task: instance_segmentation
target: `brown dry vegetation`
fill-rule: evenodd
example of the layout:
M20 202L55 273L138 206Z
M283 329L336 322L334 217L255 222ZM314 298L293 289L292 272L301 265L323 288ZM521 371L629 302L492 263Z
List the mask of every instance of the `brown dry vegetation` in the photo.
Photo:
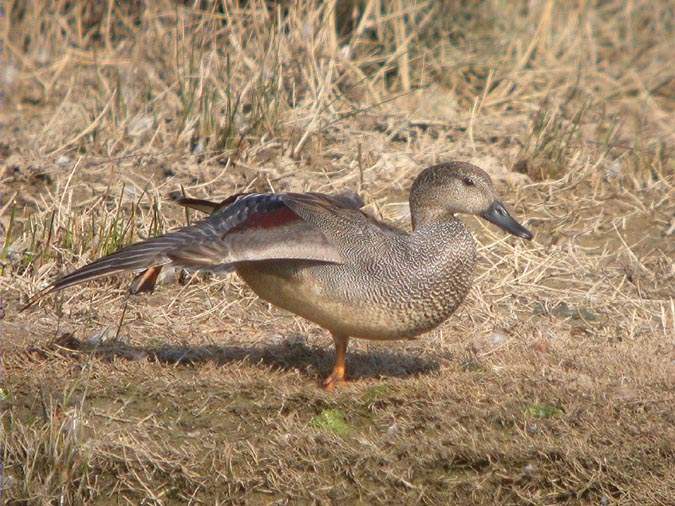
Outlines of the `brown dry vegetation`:
M516 503L671 504L675 495L675 356L673 352L673 151L675 112L674 10L671 1L505 1L317 1L192 3L8 1L0 18L0 300L2 494L6 502L35 504L330 503ZM128 298L125 279L108 279L69 290L22 314L17 311L29 296L54 277L126 244L184 223L189 218L166 202L166 194L182 187L193 196L225 196L241 189L330 191L347 187L363 192L372 212L407 227L404 202L411 179L426 165L449 158L477 162L496 178L500 193L537 236L528 244L467 217L480 243L480 268L472 294L448 323L417 341L388 344L354 341L349 358L353 383L330 395L316 387L332 361L332 341L320 328L262 303L235 277L196 276L163 285L151 296Z

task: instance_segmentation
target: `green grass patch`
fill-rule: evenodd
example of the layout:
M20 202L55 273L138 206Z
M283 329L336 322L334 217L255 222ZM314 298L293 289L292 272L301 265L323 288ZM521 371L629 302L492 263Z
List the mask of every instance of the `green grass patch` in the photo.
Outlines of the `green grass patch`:
M525 410L525 415L530 417L539 418L549 418L561 415L564 413L560 408L549 404L541 403L536 403L528 406Z
M331 432L340 436L349 436L353 431L353 429L346 420L343 412L338 409L326 409L311 419L310 425L315 428L326 431Z

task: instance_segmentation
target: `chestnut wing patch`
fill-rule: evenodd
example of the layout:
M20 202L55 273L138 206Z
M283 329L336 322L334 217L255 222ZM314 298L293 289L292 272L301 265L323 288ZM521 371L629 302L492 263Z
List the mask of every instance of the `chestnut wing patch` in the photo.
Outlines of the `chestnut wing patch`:
M251 231L255 229L268 229L285 226L291 223L301 221L301 218L293 211L284 205L274 209L255 212L249 216L247 220L238 225L229 232L231 234L247 231Z
M214 228L214 237L210 240L184 246L168 255L174 263L203 268L231 263L277 259L299 259L341 263L343 259L335 247L317 227L307 222L285 204L279 195L269 194L249 194L241 197L227 208L216 212L204 223Z

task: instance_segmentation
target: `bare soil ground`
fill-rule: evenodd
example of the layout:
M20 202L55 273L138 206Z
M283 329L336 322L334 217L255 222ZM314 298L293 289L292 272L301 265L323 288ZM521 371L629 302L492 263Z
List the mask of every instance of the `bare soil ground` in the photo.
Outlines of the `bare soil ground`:
M675 78L673 8L669 2L434 2L307 2L276 5L259 1L215 4L202 10L166 1L124 7L115 2L6 2L0 15L0 440L0 491L11 504L266 504L270 503L409 504L672 504L675 497L674 204ZM73 288L19 313L27 298L54 277L134 241L195 220L167 201L167 193L181 189L196 197L223 197L243 189L333 191L348 187L363 193L371 213L409 228L406 201L410 182L424 166L451 158L475 162L493 175L503 199L537 236L528 244L473 218L466 218L480 244L479 270L471 295L447 323L415 341L388 343L352 341L348 358L352 382L332 394L317 388L333 360L332 340L322 329L259 301L235 275L173 275L151 295L128 297L128 277L112 278Z

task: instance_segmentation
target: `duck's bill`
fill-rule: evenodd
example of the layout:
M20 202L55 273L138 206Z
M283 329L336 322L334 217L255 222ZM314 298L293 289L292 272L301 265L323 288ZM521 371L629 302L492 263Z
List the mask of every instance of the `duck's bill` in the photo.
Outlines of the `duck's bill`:
M533 234L514 219L499 201L495 201L488 210L483 213L482 217L506 231L516 236L529 240L533 239Z

